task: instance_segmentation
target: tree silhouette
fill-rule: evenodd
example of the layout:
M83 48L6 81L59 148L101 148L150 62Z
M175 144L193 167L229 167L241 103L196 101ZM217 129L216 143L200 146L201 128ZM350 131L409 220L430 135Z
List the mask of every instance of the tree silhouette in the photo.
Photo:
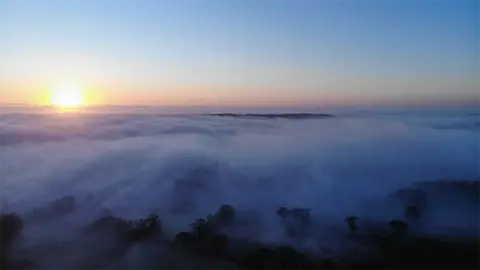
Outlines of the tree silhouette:
M201 240L206 239L214 234L215 229L212 225L212 223L207 220L200 218L190 225L193 231L193 233Z
M404 214L406 218L411 220L414 219L419 219L421 216L420 210L414 205L408 205L405 209Z
M162 229L160 221L157 214L152 214L145 219L141 219L134 225L133 229L128 232L127 237L128 242L136 242L144 240L153 237L162 233Z
M393 220L389 222L389 226L393 229L395 234L398 235L404 235L407 233L408 229L408 225L406 222L399 220Z
M283 219L284 219L289 216L289 210L285 207L281 207L277 210L277 214Z
M152 214L146 218L135 221L129 221L112 216L103 217L89 225L86 229L87 232L106 234L112 234L119 239L129 244L145 240L162 234L162 229L161 222L156 214Z
M214 254L219 257L222 257L227 249L229 245L229 239L226 235L222 234L216 234L218 235L214 235L211 240L211 245L213 249Z
M358 232L358 227L356 223L358 219L358 217L354 216L350 216L345 219L345 222L347 222L347 223L351 232L354 233Z
M222 226L230 226L234 222L236 214L235 211L234 207L233 207L229 205L222 205L215 215L216 220L219 225Z
M195 234L188 232L179 232L175 237L174 243L183 248L188 249L194 249L198 246L199 242L198 238Z
M95 221L86 228L86 231L89 232L105 234L113 234L119 238L123 238L126 233L133 228L132 223L117 217L111 216L107 216L99 219Z
M0 239L1 249L8 248L12 245L14 241L21 233L23 229L23 221L17 214L13 213L9 213L7 214L1 214L0 219Z

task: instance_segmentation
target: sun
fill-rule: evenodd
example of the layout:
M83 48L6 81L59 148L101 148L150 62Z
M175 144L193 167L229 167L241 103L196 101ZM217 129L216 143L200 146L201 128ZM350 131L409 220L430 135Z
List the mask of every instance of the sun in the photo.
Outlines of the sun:
M55 89L52 95L51 103L56 106L63 107L77 107L83 105L84 101L81 88L80 88L74 84L70 83L60 83Z

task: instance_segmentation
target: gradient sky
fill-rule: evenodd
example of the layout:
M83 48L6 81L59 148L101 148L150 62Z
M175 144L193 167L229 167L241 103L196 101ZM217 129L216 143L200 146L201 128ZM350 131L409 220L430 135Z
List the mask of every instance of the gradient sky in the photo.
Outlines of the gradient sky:
M1 103L48 103L48 94L59 81L70 81L84 88L90 104L225 105L316 105L381 104L453 104L479 101L480 67L479 1L272 1L168 1L116 0L80 1L0 0L0 85Z

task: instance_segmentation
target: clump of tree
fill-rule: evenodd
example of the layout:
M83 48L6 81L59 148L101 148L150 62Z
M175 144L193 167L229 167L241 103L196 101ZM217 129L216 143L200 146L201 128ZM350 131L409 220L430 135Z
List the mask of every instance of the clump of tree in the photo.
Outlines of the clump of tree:
M405 208L404 213L404 215L407 220L412 221L416 221L421 218L421 213L418 207L414 205L409 205Z
M229 205L223 205L212 215L198 219L192 223L189 231L180 233L175 236L174 244L183 249L191 251L203 256L213 257L233 262L244 269L333 269L339 267L351 269L424 268L428 267L461 268L467 268L478 269L478 260L479 248L478 241L471 243L451 243L435 238L415 237L409 234L408 241L403 241L409 229L409 224L401 220L392 220L387 224L391 227L392 234L388 236L383 236L383 231L379 232L380 237L372 237L369 242L372 246L372 250L379 251L380 257L372 256L359 263L351 261L347 257L335 261L328 259L308 256L289 246L267 246L256 243L248 243L244 245L232 245L232 240L222 233L223 229L234 226L237 216L235 208ZM145 218L136 220L127 220L110 215L101 218L92 223L85 228L86 232L95 233L99 235L110 235L116 238L128 248L132 244L144 241L148 241L162 236L162 225L159 217L154 213ZM9 269L17 267L28 268L32 266L28 261L14 260L11 252L17 240L21 235L24 225L22 218L13 213L0 215L1 264L0 269ZM295 208L290 209L281 206L276 213L282 220L289 219L296 223L298 228L305 228L310 222L310 209ZM57 213L67 213L72 204L70 199L66 198L50 205L50 209L56 209ZM418 219L422 216L418 207L412 204L407 206L404 213L405 218ZM348 216L345 220L351 233L356 233L360 230L357 224L359 218L355 216Z
M201 240L206 239L213 235L214 234L216 230L214 223L208 219L206 219L200 218L191 224L190 226L192 230L192 233L196 236Z
M343 221L347 222L348 225L351 232L352 233L357 233L358 231L358 227L357 223L358 217L354 216L349 216Z
M181 232L175 236L175 243L184 248L204 254L220 257L224 255L229 243L229 238L224 234L218 233L220 228L232 225L235 219L235 209L229 205L223 205L214 215L210 215L205 219L201 218L192 223L190 232Z
M9 213L5 214L0 214L0 246L2 250L7 249L13 244L14 240L18 238L21 234L24 226L23 221L21 217L14 213Z
M95 221L87 227L87 231L95 232L98 231L104 232L108 231L119 232L127 231L129 229L130 225L128 221L117 217L111 216L105 216Z
M231 226L234 222L236 218L236 213L235 208L229 205L222 205L220 208L213 217L218 227L219 226L227 226L225 227Z
M216 213L212 215L208 215L206 219L200 219L196 221L199 222L203 222L212 230L219 230L222 228L228 227L233 225L235 221L236 217L236 213L235 208L229 205L222 205Z
M390 228L392 228L394 237L395 236L404 236L407 234L408 230L408 225L406 222L399 220L391 220L389 223Z
M126 243L130 244L150 239L162 234L162 229L161 222L156 214L150 214L147 218L134 221L128 221L117 217L111 216L102 217L102 218L94 222L87 227L88 232L95 232L103 234L113 234L114 237Z
M14 213L8 213L4 214L0 214L0 268L4 269L12 267L13 262L11 258L11 251L15 241L21 236L24 226L23 221L21 217Z
M158 215L154 214L150 214L147 218L138 220L131 225L133 225L131 231L130 229L126 235L127 241L132 243L142 241L162 234L162 227Z

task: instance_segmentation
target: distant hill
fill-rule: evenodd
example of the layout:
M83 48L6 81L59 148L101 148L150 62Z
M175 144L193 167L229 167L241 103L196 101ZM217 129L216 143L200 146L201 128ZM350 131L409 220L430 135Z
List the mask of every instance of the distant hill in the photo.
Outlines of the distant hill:
M294 113L272 114L255 114L249 113L245 114L229 113L215 113L213 114L207 114L205 115L211 116L224 117L247 118L262 118L273 119L277 118L290 119L308 119L327 118L334 117L334 115L330 114L325 114L303 113Z

